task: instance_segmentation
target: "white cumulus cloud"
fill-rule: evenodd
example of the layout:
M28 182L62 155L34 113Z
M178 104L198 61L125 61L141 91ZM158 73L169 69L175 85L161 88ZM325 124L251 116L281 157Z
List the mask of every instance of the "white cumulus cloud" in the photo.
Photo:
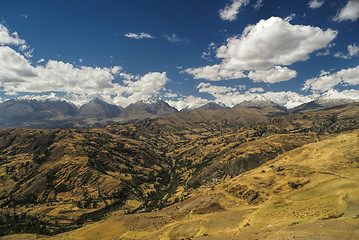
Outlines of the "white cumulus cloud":
M249 0L232 0L232 3L228 5L225 6L225 8L220 10L219 13L220 18L224 20L232 21L236 20L239 10L242 6L246 6L249 2Z
M296 77L297 76L297 72L293 70L286 68L288 67L275 66L275 67L269 70L264 70L250 71L247 76L255 82L258 82L275 83L289 80Z
M355 45L357 44L352 44L354 45L349 45L348 48L348 52L349 56L358 56L359 51L359 47L357 46Z
M359 1L357 0L349 0L347 4L341 9L333 19L335 21L342 22L340 21L349 20L354 21L358 19L359 17Z
M296 77L296 72L283 66L287 66L299 61L305 61L310 58L310 54L318 50L329 46L330 42L337 36L337 31L331 29L323 30L318 27L303 25L293 25L287 20L277 17L272 17L268 19L259 21L256 25L250 25L246 27L241 36L237 36L227 39L227 44L222 46L217 49L216 57L223 60L220 64L195 68L186 69L184 72L191 74L197 79L203 79L215 81L221 80L241 78L246 76L257 82L261 81L271 83L283 81ZM249 71L248 76L243 71Z
M50 94L40 95L25 95L17 98L17 99L24 100L31 100L44 101L48 100L53 101L61 101L62 99L54 93L52 91Z
M209 83L200 83L197 87L199 90L199 92L204 92L208 93L212 95L220 94L224 94L234 92L235 92L238 90L235 88L223 86L218 86L212 85Z
M340 58L346 59L350 59L355 56L358 56L359 51L359 47L354 44L350 44L352 45L348 45L347 50L348 50L348 54L347 55L341 52L337 52L334 56Z
M239 70L235 68L231 68L229 64L216 64L216 65L200 67L198 68L190 68L183 71L194 76L195 79L205 79L211 81L216 81L234 79L246 77L246 75L241 71L237 71Z
M11 34L6 27L0 24L0 89L7 95L15 95L27 93L36 95L28 95L29 98L48 99L56 98L55 93L65 93L65 99L72 102L78 106L95 97L103 99L109 102L124 106L141 100L145 100L157 94L164 89L166 84L169 80L166 73L152 72L148 73L143 76L138 76L129 74L122 72L122 67L118 66L110 67L100 67L76 66L72 64L61 61L50 60L46 62L42 57L36 64L43 63L45 65L34 65L25 57L31 57L32 51L26 44L25 40L19 38L16 32ZM139 38L153 38L149 34L143 33L135 35ZM14 45L19 46L19 51L15 50L6 45ZM53 92L49 95L38 95L44 92ZM83 62L80 57L79 62Z
M19 38L18 33L16 32L10 34L9 30L4 26L1 23L0 25L0 45L14 45L19 46L24 45L26 44L25 40Z
M19 50L23 53L26 58L31 58L34 50L33 47L31 50L30 48L27 44L26 46L26 41L20 38L17 32L10 33L9 31L4 25L0 24L0 46L12 45L19 46Z
M170 92L168 92L164 94L164 97L169 98L173 98L178 97L178 94Z
M180 111L180 110L187 109L193 109L198 108L210 102L209 100L198 97L197 97L190 95L190 96L179 98L178 100L174 101L175 100L170 100L166 101L169 105L175 108Z
M264 89L262 88L252 88L248 89L248 92L254 93L255 92L264 92Z
M24 56L7 46L0 46L0 86L7 95L16 95L22 93L62 92L76 96L78 101L83 102L96 95L101 96L104 98L109 98L108 101L124 106L142 100L149 98L157 94L164 88L168 80L165 72L161 73L155 72L148 73L143 76L137 76L121 73L121 66L116 66L109 68L89 67L85 66L77 67L71 64L60 61L49 60L44 66L33 66ZM121 75L126 77L122 84L114 82ZM74 104L77 100L73 98Z
M115 85L111 82L121 67L106 68L80 67L76 67L69 63L65 63L60 61L55 61L51 60L47 62L45 66L32 66L28 60L23 55L8 47L0 47L0 86L3 87L6 94L13 95L19 92L32 92L37 93L45 91L59 91L66 92L89 93L98 91L105 92L113 89Z
M324 4L324 0L320 1L316 0L311 0L308 4L311 9L314 9L319 8Z
M0 87L3 87L5 92L9 95L16 94L16 88L24 85L33 80L36 82L38 75L36 69L32 67L27 59L22 55L9 47L5 46L0 46Z
M353 68L343 69L339 71L332 74L331 74L327 72L323 72L317 77L306 80L305 84L304 85L303 90L310 90L313 92L324 92L329 90L333 88L339 84L350 85L359 85L359 65Z
M157 72L150 72L141 77L137 80L134 81L130 80L125 80L123 85L116 88L116 95L113 99L115 104L121 105L121 106L125 107L130 104L142 100L146 100L151 97L157 95L160 91L164 89L166 84L169 80L167 76L166 72L161 73Z
M238 65L246 69L268 68L274 65L290 65L295 62L309 60L309 55L316 50L327 47L330 42L336 37L337 31L330 29L324 31L319 28L306 25L292 25L287 21L278 17L272 17L268 19L259 21L256 25L248 25L243 32L241 37L235 37L228 39L228 43L217 50L217 57L231 60L233 59L238 61Z

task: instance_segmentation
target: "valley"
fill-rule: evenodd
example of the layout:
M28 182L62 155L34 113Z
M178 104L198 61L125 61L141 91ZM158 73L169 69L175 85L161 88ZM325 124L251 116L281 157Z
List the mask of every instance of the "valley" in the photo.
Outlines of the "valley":
M280 109L271 107L257 108L242 107L212 110L200 109L163 117L95 128L52 129L13 129L0 131L0 179L1 229L3 234L14 234L24 232L52 235L95 223L65 236L71 239L89 239L78 237L82 234L89 234L94 229L103 227L101 220L109 221L115 225L104 223L114 230L106 230L106 234L112 232L122 239L184 239L189 238L220 239L220 229L229 229L225 234L233 234L242 229L248 216L255 212L265 215L253 219L271 218L269 222L274 221L275 231L287 231L286 226L300 220L303 216L292 217L302 206L286 209L289 203L283 203L281 211L293 211L287 220L273 220L276 211L278 205L268 205L290 196L295 197L296 190L304 188L314 182L335 177L341 168L355 172L357 142L355 137L359 133L351 131L359 128L359 103L351 104L322 110L287 114ZM344 163L335 165L334 159L328 158L333 173L323 169L326 157L311 168L309 163L299 164L316 152L303 151L291 162L282 162L284 157L308 146L333 141L337 136L349 145L352 150L337 158ZM299 222L306 224L314 219L323 221L331 215L340 216L344 210L335 208L317 213ZM259 220L253 226L267 229ZM207 231L203 224L213 226L215 230ZM331 152L338 148L333 142ZM212 221L219 217L218 226ZM210 219L200 221L204 215ZM134 223L131 227L123 223ZM345 166L349 159L351 165ZM350 225L356 221L349 220ZM308 200L309 205L314 201Z
M352 131L348 133L335 134L322 141L309 144L283 154L259 167L214 187L207 189L187 200L157 212L120 216L113 216L108 219L63 235L60 239L194 239L290 239L294 238L303 239L356 239L359 235L359 224L358 219L359 209L358 148L359 144L358 131Z

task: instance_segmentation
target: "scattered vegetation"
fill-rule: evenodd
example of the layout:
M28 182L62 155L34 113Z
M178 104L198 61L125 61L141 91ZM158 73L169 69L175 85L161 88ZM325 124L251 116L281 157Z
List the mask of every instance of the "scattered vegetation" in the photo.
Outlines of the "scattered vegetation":
M45 234L50 234L70 229L70 227L100 220L120 211L124 213L150 212L162 209L184 200L208 187L213 187L263 164L287 152L302 146L325 138L330 135L359 128L359 104L351 104L343 107L322 111L288 114L272 109L259 109L199 110L156 119L150 119L124 124L115 124L100 128L86 129L40 130L16 129L0 131L0 204L5 221L0 227L5 227L11 213L15 212L24 215L21 224L32 224L30 228L22 228L21 232L35 232ZM226 189L224 193L254 206L267 201L271 198L264 192L244 184L237 184ZM272 191L279 193L286 191L299 191L312 183L302 179L290 179ZM274 165L270 170L262 169L264 175L285 176L289 170L283 165ZM199 213L225 208L220 201L200 208ZM130 199L136 199L140 204L134 209L126 210L126 202ZM274 179L263 182L262 187L275 186ZM5 232L14 233L17 229ZM37 225L45 226L40 230Z

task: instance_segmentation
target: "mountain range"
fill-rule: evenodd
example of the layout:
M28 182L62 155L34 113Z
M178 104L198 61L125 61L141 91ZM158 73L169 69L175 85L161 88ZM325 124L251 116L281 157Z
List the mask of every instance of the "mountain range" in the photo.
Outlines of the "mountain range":
M40 101L36 100L14 99L0 103L0 129L14 128L18 127L27 128L51 129L56 128L83 127L94 127L117 123L167 116L179 112L176 108L172 107L162 100L157 98L153 98L128 105L125 109L117 105L110 104L102 100L96 98L78 108L72 103L60 100L48 100ZM340 99L323 96L313 101L303 104L292 109L288 109L278 104L264 98L245 101L232 107L234 108L275 108L287 112L301 112L318 110L342 105L354 102L352 99ZM196 109L210 110L229 109L229 107L219 103L210 102ZM194 109L182 109L181 112L190 111Z
M178 112L176 109L159 99L154 102L149 103L145 102L139 102L128 106L125 109L119 106L107 103L104 101L96 98L78 108L69 102L56 100L57 101L47 100L43 101L31 100L23 100L15 99L0 103L0 129L20 127L25 128L57 128L80 127L90 127L109 124L116 122L123 122L153 117L166 116Z

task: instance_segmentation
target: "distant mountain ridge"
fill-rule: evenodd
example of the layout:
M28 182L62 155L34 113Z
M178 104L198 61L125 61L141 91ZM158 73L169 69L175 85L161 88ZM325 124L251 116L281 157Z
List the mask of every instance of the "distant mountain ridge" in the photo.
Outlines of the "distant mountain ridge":
M57 128L80 127L89 127L109 124L115 122L123 122L170 115L178 112L176 109L170 106L165 102L159 99L152 99L149 101L142 101L128 105L125 109L120 106L108 103L100 99L96 98L78 108L73 104L65 101L57 100L47 100L43 101L33 100L15 99L0 103L0 129L21 127L26 128Z
M212 102L210 102L196 109L216 110L221 109L228 109L230 108L226 106L223 104L219 104Z
M111 118L118 117L124 110L122 107L115 105L110 104L103 101L97 98L92 100L88 103L81 106L78 111L76 115L80 118Z
M67 120L67 119L76 114L77 110L76 106L72 104L65 101L55 101L19 100L10 100L0 104L0 124L1 128L24 127L29 127L40 128L43 126L50 128L56 127L60 125L65 127L69 126Z
M128 117L134 117L140 119L156 116L165 116L173 114L178 112L178 110L173 107L172 107L162 100L160 99L152 98L147 101L140 101L129 105L125 108L123 112L123 116Z
M328 108L335 107L351 103L355 102L354 100L350 99L331 99L323 98L319 98L315 100L307 103L305 103L292 109L290 109L290 112L299 112L314 111Z
M160 117L193 110L230 110L231 108L221 103L210 102L195 109L190 109L186 108L179 111L178 110L159 98L152 97L146 100L142 100L131 104L124 108L120 106L108 103L98 98L95 98L78 108L73 104L64 100L52 99L45 100L23 99L13 99L0 103L0 129L13 128L19 127L26 128L60 128L83 127L96 127L116 123L120 123L137 120ZM337 92L333 91L314 100L291 109L285 107L263 97L259 97L251 100L246 100L234 106L232 109L240 108L255 108L259 109L266 108L274 108L284 112L301 112L314 111L355 102L355 100L348 98L343 98L346 96L336 96Z
M271 107L286 111L288 109L284 107L279 105L280 104L275 103L272 101L265 99L254 99L248 101L246 100L234 106L234 108L243 107L256 108L260 108Z

